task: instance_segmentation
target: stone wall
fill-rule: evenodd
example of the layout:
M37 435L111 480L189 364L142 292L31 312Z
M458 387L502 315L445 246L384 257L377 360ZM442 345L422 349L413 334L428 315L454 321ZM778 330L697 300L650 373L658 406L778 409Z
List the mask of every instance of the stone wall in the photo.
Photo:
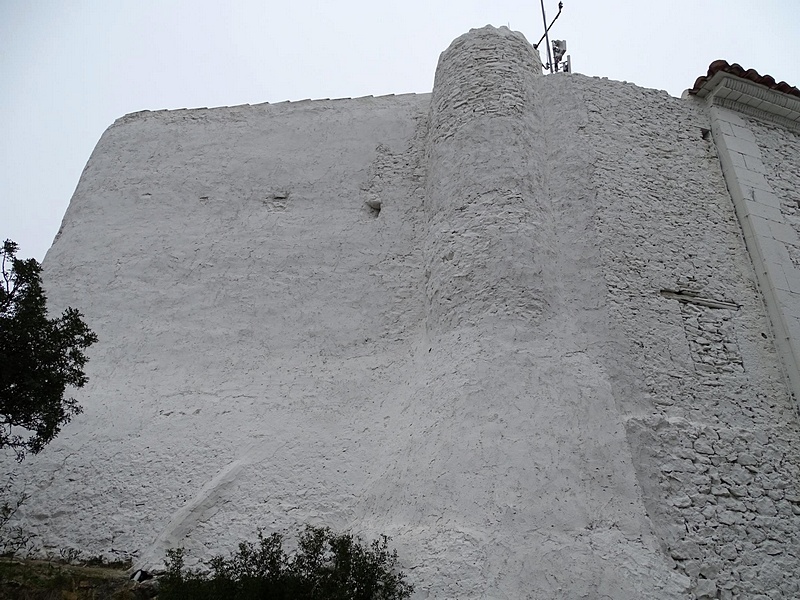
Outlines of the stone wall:
M40 535L41 552L58 553L60 547L76 547L91 555L151 557L157 563L167 546L185 545L195 559L232 548L261 525L282 529L312 520L342 529L351 522L353 507L372 468L364 465L380 454L386 403L407 361L407 340L416 338L424 310L419 249L415 232L420 201L412 202L420 175L402 156L427 118L429 96L404 96L135 114L120 120L104 134L88 164L45 265L48 294L53 306L78 305L99 337L88 366L90 382L79 396L85 410L45 452L21 466L34 497L25 516ZM378 218L364 202L378 198L383 202Z
M458 558L448 557L459 577L443 578L437 597L519 596L521 589L530 597L551 597L567 590L572 595L614 594L617 598L664 598L680 592L684 584L661 554L646 515L619 413L615 409L602 359L608 333L604 307L596 295L602 279L585 183L590 173L587 153L576 131L586 109L571 96L556 104L560 92L533 71L541 64L524 39L505 29L483 28L459 38L441 55L432 96L427 152L425 267L427 359L419 371L416 391L402 407L409 421L396 466L376 489L372 506L394 506L429 548L460 546L470 549ZM513 555L491 551L500 547L515 548ZM429 565L416 566L422 575L429 572ZM408 481L420 482L405 490Z
M43 453L15 467L31 495L21 522L36 534L36 553L56 555L62 547L157 566L166 548L184 545L195 560L232 549L261 526L271 533L307 523L391 536L420 598L794 598L800 581L800 431L752 264L720 167L705 104L618 82L565 74L542 76L537 55L518 33L486 27L460 37L441 55L433 94L132 114L108 128L90 159L44 268L52 306L78 305L100 337L89 362L90 384L77 396L86 409ZM786 218L793 219L798 175L795 134L753 122L771 186L781 190Z
M622 348L615 354L619 368L614 379L621 408L629 416L628 430L648 508L666 551L692 580L697 597L794 598L800 569L798 503L798 423L774 349L771 330L712 141L704 133L709 127L704 105L672 98L663 93L604 81L581 85L591 115L585 131L595 149L594 174L609 305Z

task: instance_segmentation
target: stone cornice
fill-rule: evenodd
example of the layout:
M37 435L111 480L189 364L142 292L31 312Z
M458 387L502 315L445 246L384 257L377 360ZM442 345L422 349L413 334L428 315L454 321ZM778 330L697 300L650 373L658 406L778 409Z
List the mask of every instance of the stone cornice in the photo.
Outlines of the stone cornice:
M800 132L800 99L749 81L725 72L719 71L696 92L697 97L705 97L710 103L758 118L776 123L796 132Z

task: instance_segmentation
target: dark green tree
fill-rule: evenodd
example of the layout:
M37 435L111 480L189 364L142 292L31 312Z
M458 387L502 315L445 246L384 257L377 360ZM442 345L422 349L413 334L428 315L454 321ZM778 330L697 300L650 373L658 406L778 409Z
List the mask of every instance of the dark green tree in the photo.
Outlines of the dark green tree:
M64 396L68 385L80 389L88 380L83 370L87 360L84 350L97 341L97 337L82 319L82 315L77 309L67 308L60 317L50 319L47 315L46 298L41 283L41 267L35 259L22 260L16 257L18 245L7 239L2 246L2 281L0 285L0 449L12 448L20 461L28 453L36 454L60 432L61 427L82 411L75 399Z

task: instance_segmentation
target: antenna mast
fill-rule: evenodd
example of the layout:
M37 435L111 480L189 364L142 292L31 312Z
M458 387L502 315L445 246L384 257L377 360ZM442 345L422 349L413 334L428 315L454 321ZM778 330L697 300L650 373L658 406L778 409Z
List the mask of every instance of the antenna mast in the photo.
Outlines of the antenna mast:
M544 0L541 0L541 7L544 26L545 30L543 35L537 43L533 45L536 50L544 39L546 43L548 61L544 68L549 70L552 73L560 71L565 72L571 72L571 61L569 55L562 63L562 59L566 51L566 40L553 40L552 45L552 55L551 52L551 44L549 38L549 31L562 12L563 6L563 2L559 2L558 7L558 12L548 27L547 22L544 4Z
M544 0L541 0L541 6L543 21L543 25L545 29L543 37L546 39L546 44L548 60L547 66L552 74L553 72L552 59L551 55L549 37L549 30L550 28L547 24L545 12ZM557 19L561 12L563 4L561 1L559 4L559 12L554 19L553 22ZM541 37L539 41L534 48L538 48L538 45L542 42Z

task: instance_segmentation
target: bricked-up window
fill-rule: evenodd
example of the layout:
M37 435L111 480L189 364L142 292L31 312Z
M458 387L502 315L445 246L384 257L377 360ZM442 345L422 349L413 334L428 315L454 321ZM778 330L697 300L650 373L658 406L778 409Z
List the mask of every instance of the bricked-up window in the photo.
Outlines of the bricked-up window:
M709 374L740 373L744 371L743 363L734 328L734 317L739 307L733 303L705 298L690 292L676 292L662 289L662 296L679 301L684 329L696 372Z
M716 374L725 373L739 373L744 371L742 358L735 335L733 321L734 312L726 309L714 309L690 303L681 303L681 309L686 335L690 348L696 371Z

